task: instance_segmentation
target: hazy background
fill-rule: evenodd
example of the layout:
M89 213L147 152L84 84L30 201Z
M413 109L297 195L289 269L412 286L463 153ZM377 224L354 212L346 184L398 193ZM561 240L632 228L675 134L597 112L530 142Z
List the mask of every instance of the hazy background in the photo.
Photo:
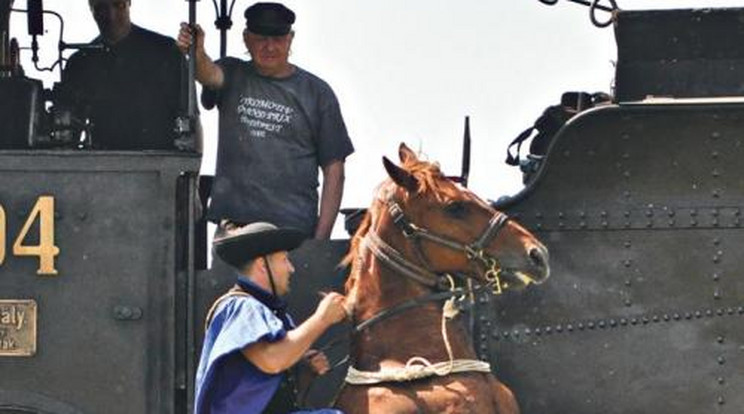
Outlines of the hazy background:
M396 157L398 143L405 142L431 160L439 161L446 173L456 175L460 170L464 116L471 117L472 149L470 187L484 198L497 199L500 195L517 193L521 188L521 172L503 163L508 143L539 116L545 107L558 102L563 91L611 92L616 52L612 27L600 29L590 24L588 8L564 0L551 7L536 0L366 0L292 0L283 2L297 13L291 61L325 79L337 94L356 152L347 159L346 189L342 207L366 207L371 199L373 187L383 178L380 156ZM132 0L131 13L134 24L174 37L180 21L188 20L188 2L183 0ZM61 14L65 18L64 38L66 42L88 42L98 34L86 0L46 0L44 6ZM626 9L711 7L744 7L744 0L617 0L619 7ZM198 20L207 33L207 50L213 58L219 57L219 33L214 27L215 11L211 0L198 1ZM202 111L202 122L205 128L205 149L201 172L213 174L216 149L216 111ZM228 55L248 57L242 44L243 10L254 1L235 1L232 27L228 42ZM46 35L40 39L42 50L40 66L50 66L56 57L59 23L49 15L45 20ZM11 36L17 37L22 47L30 45L24 13L12 14ZM41 73L34 71L28 51L23 51L23 61L27 76L44 79L46 88L59 80L59 71ZM340 219L333 236L343 236ZM15 8L25 8L24 0L15 0Z

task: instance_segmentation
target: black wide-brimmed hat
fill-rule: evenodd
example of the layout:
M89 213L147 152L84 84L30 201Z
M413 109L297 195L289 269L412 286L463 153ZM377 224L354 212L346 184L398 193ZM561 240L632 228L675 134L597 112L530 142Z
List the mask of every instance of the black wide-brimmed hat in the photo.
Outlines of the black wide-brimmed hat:
M220 234L216 235L213 241L214 250L221 259L235 268L240 268L253 259L276 252L293 250L300 245L305 237L301 231L291 228L279 228L271 223L263 222L257 222L242 226L230 227Z
M246 19L246 26L249 31L256 34L267 36L283 36L289 33L292 25L295 21L295 13L290 9L279 3L260 2L252 5L245 10L244 15Z

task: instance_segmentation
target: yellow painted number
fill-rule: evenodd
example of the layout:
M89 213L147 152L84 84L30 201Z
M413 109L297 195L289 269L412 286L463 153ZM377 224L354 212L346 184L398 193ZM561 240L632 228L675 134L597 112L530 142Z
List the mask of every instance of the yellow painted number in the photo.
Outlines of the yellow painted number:
M2 206L0 206L0 265L2 265L4 261L5 257L6 235L6 217L5 212Z
M54 243L54 198L50 196L41 196L37 201L13 245L13 254L17 256L39 256L39 267L36 274L43 275L55 275L58 273L54 266L55 264L55 258L59 253L59 249ZM38 245L24 245L23 243L33 223L37 220L37 216L39 220L39 234Z

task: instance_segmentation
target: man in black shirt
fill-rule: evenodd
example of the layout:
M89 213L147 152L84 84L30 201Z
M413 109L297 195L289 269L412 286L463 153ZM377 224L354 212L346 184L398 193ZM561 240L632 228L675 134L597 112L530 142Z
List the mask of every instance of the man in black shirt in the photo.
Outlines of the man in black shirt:
M91 120L91 148L114 150L175 149L200 151L200 138L180 139L176 131L176 118L186 115L186 106L182 97L186 67L185 59L176 46L173 39L136 26L130 20L131 0L89 0L91 11L101 34L93 42L101 47L82 50L71 56L62 75L62 80L57 90L57 105L71 109L77 118Z

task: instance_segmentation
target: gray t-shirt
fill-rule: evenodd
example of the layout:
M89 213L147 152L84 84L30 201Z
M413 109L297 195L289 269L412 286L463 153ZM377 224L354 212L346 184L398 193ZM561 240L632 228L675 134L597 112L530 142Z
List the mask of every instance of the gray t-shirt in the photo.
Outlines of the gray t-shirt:
M316 226L318 210L318 168L336 160L343 160L354 151L345 126L336 97L329 85L318 77L298 67L290 77L281 79L268 78L258 74L251 63L234 58L226 58L217 62L224 70L225 84L215 97L220 112L216 175L211 194L211 201L208 216L211 221L226 219L242 223L268 221L280 226L294 227L311 236Z

